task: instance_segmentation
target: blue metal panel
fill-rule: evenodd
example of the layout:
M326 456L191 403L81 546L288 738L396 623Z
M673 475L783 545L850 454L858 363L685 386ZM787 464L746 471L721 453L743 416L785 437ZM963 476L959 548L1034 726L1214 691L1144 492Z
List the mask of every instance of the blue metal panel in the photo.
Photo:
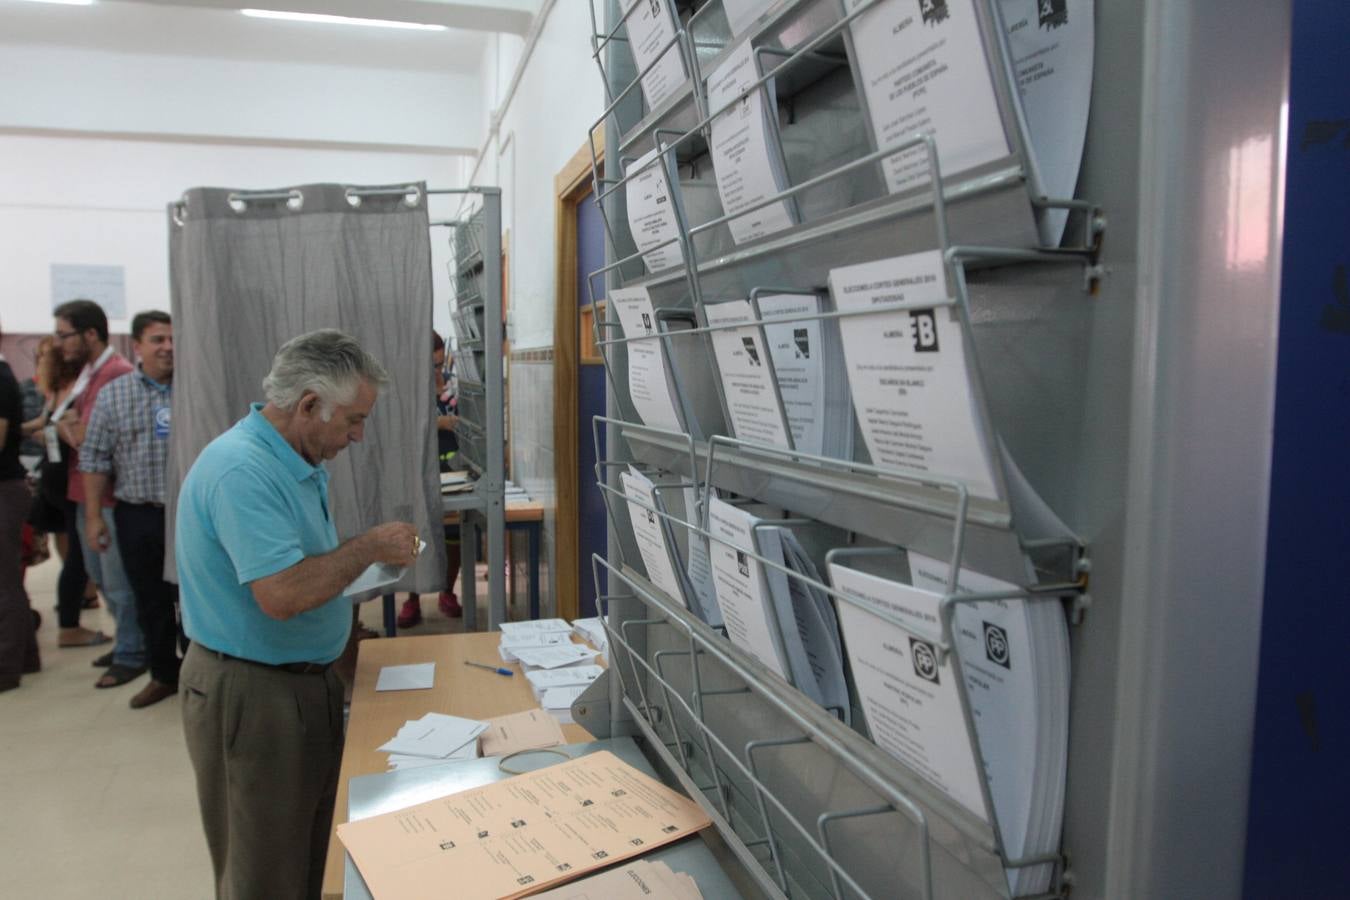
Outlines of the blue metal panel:
M1299 0L1294 4L1279 352L1265 593L1245 869L1245 897L1350 897L1350 856L1344 847L1350 803L1350 680L1346 676L1346 638L1350 631L1350 363L1350 97L1344 62L1350 43L1350 5L1341 0Z
M578 452L579 576L579 607L583 616L595 616L595 586L593 581L591 560L593 554L606 555L606 513L601 493L595 485L595 464L597 460L592 424L594 416L605 414L605 381L603 367L596 365L580 365L578 381ZM577 296L579 305L588 304L591 298L587 283L587 275L605 266L603 220L591 196L580 201L576 207L578 270ZM603 299L604 279L595 279L596 299ZM601 432L601 455L605 437Z

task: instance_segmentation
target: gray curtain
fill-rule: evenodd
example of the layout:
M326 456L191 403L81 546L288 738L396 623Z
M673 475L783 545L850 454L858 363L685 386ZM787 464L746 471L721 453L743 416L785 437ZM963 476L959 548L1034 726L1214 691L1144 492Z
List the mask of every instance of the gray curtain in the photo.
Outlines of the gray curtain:
M378 196L355 196L356 186L319 184L266 192L283 199L254 199L227 189L195 188L170 207L170 274L176 350L174 414L168 466L168 576L176 580L172 543L178 486L203 447L245 415L251 402L263 400L261 385L276 351L287 339L315 329L333 326L352 335L388 369L392 382L378 398L362 440L328 463L333 511L342 541L384 521L402 520L414 523L429 547L397 589L430 592L444 587L445 561L436 445L433 366L431 361L432 291L428 213L424 184Z

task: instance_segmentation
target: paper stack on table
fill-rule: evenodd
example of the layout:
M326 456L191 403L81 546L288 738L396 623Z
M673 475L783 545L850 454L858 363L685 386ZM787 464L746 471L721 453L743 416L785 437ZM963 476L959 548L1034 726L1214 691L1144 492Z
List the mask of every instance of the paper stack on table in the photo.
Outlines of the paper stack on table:
M480 737L480 748L483 756L503 756L524 750L553 747L567 743L556 718L541 709L533 709L522 712L493 718L487 721L488 727Z
M698 900L703 897L693 877L686 873L673 871L664 862L640 860L610 869L600 874L575 881L563 887L532 895L537 900L591 900L601 897L611 900L644 900L651 897L658 897L667 900Z
M546 669L551 669L583 663L590 663L598 651L582 645L569 642L552 646L514 647L512 651L524 666Z
M380 746L379 750L390 754L389 764L392 769L407 768L434 764L453 759L472 759L477 757L477 738L487 727L487 723L433 712L425 715L420 719L407 721L393 739Z
M570 632L529 632L513 635L503 634L499 643L499 654L503 662L514 662L519 659L514 650L522 648L553 646L572 643Z
M379 692L404 690L427 689L433 688L435 663L430 662L413 664L381 667L375 690Z
M590 617L573 620L572 627L572 632L600 651L602 658L607 656L607 645L608 637L603 623L600 617Z
M580 686L585 687L600 677L606 671L599 665L579 665L559 668L528 671L525 675L537 699L542 700L545 692L556 688Z

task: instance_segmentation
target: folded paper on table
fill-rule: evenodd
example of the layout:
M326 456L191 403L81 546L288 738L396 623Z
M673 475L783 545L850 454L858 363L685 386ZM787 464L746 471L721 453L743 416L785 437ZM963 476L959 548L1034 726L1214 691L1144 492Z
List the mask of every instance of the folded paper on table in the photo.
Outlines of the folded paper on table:
M381 668L375 688L377 692L389 691L425 689L433 688L435 664L431 662L396 666L386 666Z

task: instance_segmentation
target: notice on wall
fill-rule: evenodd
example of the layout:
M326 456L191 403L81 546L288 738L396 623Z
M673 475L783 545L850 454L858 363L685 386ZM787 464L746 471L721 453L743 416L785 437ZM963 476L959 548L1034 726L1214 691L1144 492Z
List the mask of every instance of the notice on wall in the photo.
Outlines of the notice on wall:
M1091 96L1094 43L1094 12L1092 0L999 0L1031 145L1030 157L1043 190L1050 197L1068 198L1074 195L1085 141ZM1052 209L1042 211L1039 226L1042 244L1057 247L1062 237L1068 211Z
M788 432L784 422L784 413L777 396L768 353L757 325L709 332L735 437L789 450ZM754 321L754 314L750 302L745 299L705 305L705 312L709 326L726 326Z
M974 496L1000 499L991 440L986 438L966 357L965 336L952 306L937 306L948 298L942 254L935 250L830 270L829 282L836 309L842 312L874 309L896 304L935 304L869 315L845 317L839 320L849 383L860 428L873 463L964 482Z
M628 40L639 72L651 66L641 81L641 90L650 110L657 108L685 82L687 74L680 46L675 42L676 28L670 0L629 0L624 5L626 11L631 10L626 19Z
M866 102L879 150L894 147L918 133L934 133L942 175L946 178L1010 154L973 0L883 0L853 21L851 28ZM883 164L889 191L896 194L929 183L929 166L923 146L887 157ZM863 5L866 0L845 0L850 13Z
M624 344L628 358L628 386L635 409L643 424L675 431L684 431L676 409L665 363L665 356L656 327L655 314L647 289L641 288L614 289L609 292L608 300L615 310L625 337L630 339Z
M760 77L749 41L738 46L712 73L707 80L708 103L713 112L733 103L711 122L710 151L719 194L725 214L735 215L781 192L787 185L780 152L772 137L770 117L778 115L772 97L772 82L732 103L734 99ZM790 227L794 222L790 201L780 200L729 220L728 225L734 241L741 244Z
M940 632L939 615L940 595L835 564L828 567L834 588L845 596L862 600L911 625L909 631L858 605L840 601L837 611L847 655L868 729L874 742L987 823L991 819L982 795L975 758L950 657L939 665L936 643Z
M125 268L120 265L95 265L54 263L50 265L51 305L53 310L61 304L74 299L91 299L102 307L109 320L121 320L127 318L125 282Z
M404 899L444 897L449 884L455 896L467 900L520 897L677 840L710 825L709 818L697 804L603 750L563 763L381 815L339 825L336 831L374 897Z
M637 470L619 473L634 535L649 580L671 598L687 604L666 537L667 531L665 524L653 509L658 507L653 482Z
M628 221L634 241L648 270L655 273L683 263L683 251L678 239L679 231L664 158L654 149L637 160L628 169L629 178L625 191Z

